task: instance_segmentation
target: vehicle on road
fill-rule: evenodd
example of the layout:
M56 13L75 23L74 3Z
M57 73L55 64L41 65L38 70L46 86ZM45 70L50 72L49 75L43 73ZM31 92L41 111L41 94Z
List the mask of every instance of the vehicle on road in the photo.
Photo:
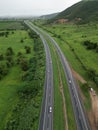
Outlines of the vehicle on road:
M69 80L70 85L71 84L71 80Z
M51 114L52 110L52 107L49 107L49 111Z

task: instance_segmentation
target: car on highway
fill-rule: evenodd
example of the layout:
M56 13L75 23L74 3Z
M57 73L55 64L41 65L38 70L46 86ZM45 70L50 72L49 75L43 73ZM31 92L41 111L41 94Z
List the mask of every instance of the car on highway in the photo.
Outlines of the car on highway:
M52 110L52 107L49 107L49 111L51 114Z
M71 80L69 80L70 85L71 84Z

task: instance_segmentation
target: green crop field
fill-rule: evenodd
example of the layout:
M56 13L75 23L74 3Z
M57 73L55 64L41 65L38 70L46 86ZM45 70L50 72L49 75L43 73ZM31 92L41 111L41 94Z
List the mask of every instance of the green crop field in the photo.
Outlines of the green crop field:
M0 28L2 25L3 29L0 32L0 130L11 130L20 129L18 130L25 129L38 129L38 125L40 113L41 104L43 91L45 70L45 56L44 47L39 37L34 33L29 30L9 30L5 30L5 27L10 25L12 24L7 23L0 23ZM13 22L13 26L17 25ZM21 23L16 23L19 24Z

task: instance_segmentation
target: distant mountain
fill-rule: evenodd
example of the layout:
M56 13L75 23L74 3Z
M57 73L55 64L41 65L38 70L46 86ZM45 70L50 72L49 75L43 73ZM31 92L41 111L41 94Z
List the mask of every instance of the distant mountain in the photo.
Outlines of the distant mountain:
M67 20L76 22L85 23L93 21L98 21L98 0L84 0L80 2L79 2L68 8L62 12L57 15L56 17L51 20L53 22L54 20L63 19L67 19Z
M55 17L60 13L52 13L54 14L43 15L38 18L42 19L50 19Z

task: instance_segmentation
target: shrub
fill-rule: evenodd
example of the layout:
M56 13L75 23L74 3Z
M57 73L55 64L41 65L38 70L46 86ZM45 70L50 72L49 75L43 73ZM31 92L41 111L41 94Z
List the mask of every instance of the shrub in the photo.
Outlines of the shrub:
M20 62L21 69L24 71L27 71L29 66L28 63L27 59L23 58L22 58Z
M0 61L4 59L4 58L3 54L0 54Z
M31 49L30 46L25 46L26 54L27 54L31 53Z
M6 51L6 56L9 56L14 54L13 49L10 47L8 47Z

